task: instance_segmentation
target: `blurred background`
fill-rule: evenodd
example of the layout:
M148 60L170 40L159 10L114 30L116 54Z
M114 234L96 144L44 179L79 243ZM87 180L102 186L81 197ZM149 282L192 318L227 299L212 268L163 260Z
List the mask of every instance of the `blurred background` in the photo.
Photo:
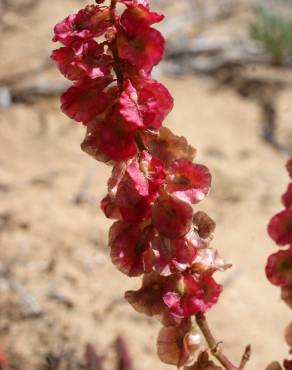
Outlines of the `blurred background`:
M134 370L165 370L169 367L158 360L155 345L160 323L137 314L123 299L123 291L140 286L139 279L129 279L117 271L110 263L107 246L107 234L110 223L99 210L99 202L105 193L110 168L91 159L79 150L85 129L68 119L59 109L59 96L68 86L49 59L51 51L58 47L51 42L53 25L86 4L79 0L0 0L0 246L0 345L8 355L8 362L3 368L20 370L59 369L101 370L95 353L103 356L105 370L114 369L119 358L116 339L120 335L128 344ZM280 360L287 355L288 348L284 342L283 332L291 314L280 300L280 291L265 280L264 267L267 256L276 249L266 234L266 225L273 214L281 210L280 197L289 182L284 166L292 147L292 0L151 0L151 6L166 13L167 19L158 27L167 39L165 58L153 75L165 83L175 98L175 107L165 123L178 134L185 136L198 151L197 160L209 166L213 175L213 185L209 198L197 207L207 212L218 222L213 245L234 268L216 277L226 286L219 303L209 314L210 323L218 340L223 341L226 352L237 364L246 344L253 344L253 356L247 368L260 370L273 360ZM129 363L123 370L131 370Z

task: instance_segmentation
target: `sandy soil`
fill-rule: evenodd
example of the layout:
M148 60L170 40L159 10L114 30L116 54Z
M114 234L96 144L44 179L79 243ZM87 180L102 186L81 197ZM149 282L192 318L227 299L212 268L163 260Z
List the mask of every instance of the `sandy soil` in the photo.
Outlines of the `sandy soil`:
M126 278L114 268L109 261L107 245L107 231L110 224L99 210L98 203L104 194L110 168L95 162L80 151L79 145L85 132L83 128L71 122L59 111L58 99L39 100L32 105L16 104L10 109L0 112L0 270L9 277L0 279L0 342L10 355L11 369L41 369L49 352L57 355L68 354L72 361L80 362L85 342L91 342L101 352L105 352L110 369L112 362L112 342L118 334L122 334L128 342L137 370L168 369L157 359L155 343L160 324L138 314L122 299L125 290L139 286L139 280ZM180 78L162 78L174 96L176 105L166 124L177 133L185 136L198 150L197 160L209 166L213 174L213 185L209 198L197 207L206 211L218 222L214 243L226 260L234 264L233 269L217 277L226 286L220 302L209 315L211 324L218 339L223 341L227 354L238 362L245 344L253 343L253 354L248 369L263 369L270 361L286 357L287 349L283 339L283 331L292 314L281 302L278 290L266 281L263 270L267 255L276 249L266 234L266 225L270 217L281 208L279 198L288 181L284 168L286 156L274 150L260 139L259 112L257 106L227 89L215 90L213 81L192 76ZM49 41L52 25L80 6L80 1L66 0L52 0L48 2L41 1L35 10L17 16L11 12L5 16L4 29L0 40L2 55L0 62L0 78L42 64L53 47ZM283 136L291 135L291 108L292 92L287 90L279 101ZM42 311L41 317L31 317L21 298L21 288L36 299ZM33 77L30 82L45 77L52 81L60 79L56 72ZM81 203L75 204L76 196L85 188L86 195Z

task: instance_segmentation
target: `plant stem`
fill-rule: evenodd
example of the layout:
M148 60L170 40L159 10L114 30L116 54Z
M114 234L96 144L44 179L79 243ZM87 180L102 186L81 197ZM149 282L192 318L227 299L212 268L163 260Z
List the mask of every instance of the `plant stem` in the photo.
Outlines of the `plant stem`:
M113 63L113 68L117 77L117 80L119 88L121 89L123 85L123 76L122 71L120 67L119 61L119 57L116 39L116 36L113 41L109 44L110 49L112 53L114 62ZM111 0L110 9L110 18L112 22L113 26L115 26L115 10L117 2L117 0Z
M196 315L196 322L200 329L213 355L221 364L227 370L243 370L250 357L251 353L251 347L249 344L246 348L241 360L239 367L235 366L223 353L220 344L220 342L216 341L212 333L208 324L205 316L202 312Z
M111 51L113 56L113 68L115 72L117 79L118 85L121 91L122 91L123 87L123 81L124 79L122 71L120 67L120 59L119 57L116 39L115 37L112 42L109 45ZM135 139L136 145L138 149L140 152L146 149L142 139L140 133L137 131L135 135ZM115 9L117 4L117 0L111 0L110 9L110 18L112 22L113 26L115 26Z

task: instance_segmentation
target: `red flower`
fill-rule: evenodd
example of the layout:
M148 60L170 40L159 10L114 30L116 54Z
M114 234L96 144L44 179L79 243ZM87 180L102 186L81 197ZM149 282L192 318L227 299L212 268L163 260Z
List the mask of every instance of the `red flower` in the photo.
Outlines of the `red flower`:
M87 123L94 119L98 115L102 113L107 107L108 103L108 99L107 94L102 90L111 82L111 78L99 78L101 79L93 80L86 79L77 83L68 89L61 97L61 108L63 112L71 118L79 122Z
M185 138L174 135L168 128L162 127L158 133L154 132L143 132L142 136L144 144L150 153L152 155L158 158L164 162L167 167L175 160L180 159L186 159L191 161L195 158L196 150L190 146Z
M292 284L292 245L288 250L281 250L269 256L268 261L266 267L266 273L267 277L271 283L277 286L288 286Z
M60 70L65 77L71 80L77 80L87 76L93 79L109 75L112 65L112 57L103 53L104 49L103 45L99 44L92 40L85 42L77 41L72 44L72 47L63 47L52 52L52 59L57 63Z
M120 271L129 276L138 276L146 272L145 259L145 255L150 247L150 241L153 235L153 230L151 227L141 228L137 225L130 225L118 220L111 227L109 235L109 243L111 250L111 258L113 263Z
M192 207L187 203L168 195L163 195L165 196L159 198L154 204L152 210L152 218L153 224L162 235L168 238L174 239L182 237L187 234L190 229L192 224L192 220L193 212Z
M222 290L222 286L217 284L214 280L211 275L200 274L200 276L194 275L177 276L175 280L169 286L163 298L165 303L173 314L178 317L188 317L200 312L204 312L210 309L213 305L217 303L220 294Z
M279 245L283 245L292 244L292 209L287 209L275 215L271 220L268 226L268 232L271 238Z
M164 16L161 14L151 11L148 6L140 4L132 4L128 6L128 7L121 16L120 22L127 32L132 33L139 28L144 29L155 23L157 23L163 20Z
M167 89L161 84L148 78L147 81L140 85L138 89L136 90L131 83L129 79L125 81L125 89L121 95L120 100L120 107L119 109L121 114L130 125L137 128L143 127L157 130L160 128L164 119L171 110L173 106L173 100Z
M292 181L288 186L287 191L283 194L282 199L282 201L286 208L288 208L292 207Z
M194 164L186 159L181 159L174 162L169 169L169 174L167 178L167 185L166 190L174 196L184 201L194 204L200 202L205 196L208 192L210 187L211 181L211 176L209 172L208 168L202 165Z
M125 59L138 69L142 69L148 72L161 60L164 50L164 39L159 31L152 28L145 29L138 29L130 34L128 34L120 28L117 35L117 42L118 50L120 58Z
M174 273L184 271L187 267L191 266L197 254L197 250L188 238L185 237L176 239L170 239L157 236L153 239L152 244L152 248L156 256L154 267L157 272L164 276L170 275Z
M54 31L55 35L54 36L53 41L57 42L58 41L62 43L66 46L70 46L70 44L78 38L83 39L87 39L100 36L104 34L109 24L109 9L102 9L98 6L90 5L81 10L76 14L71 15L55 26Z

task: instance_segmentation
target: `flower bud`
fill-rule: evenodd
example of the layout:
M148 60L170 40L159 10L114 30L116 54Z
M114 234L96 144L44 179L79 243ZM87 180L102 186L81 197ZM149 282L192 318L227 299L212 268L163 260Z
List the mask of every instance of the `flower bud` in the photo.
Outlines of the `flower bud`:
M191 354L198 350L200 346L201 342L201 338L200 334L196 333L189 333L184 337L184 341L185 351Z

